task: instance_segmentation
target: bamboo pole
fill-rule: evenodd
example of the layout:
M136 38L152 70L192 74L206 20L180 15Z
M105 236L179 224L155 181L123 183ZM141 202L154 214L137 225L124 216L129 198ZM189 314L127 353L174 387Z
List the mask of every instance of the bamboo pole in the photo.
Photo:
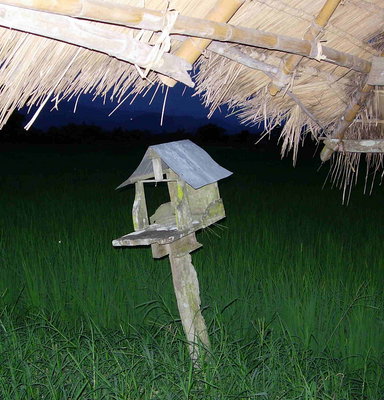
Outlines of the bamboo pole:
M161 31L164 27L164 12L149 10L116 3L108 1L102 2L95 0L69 0L65 1L37 0L1 0L0 4L7 4L19 7L44 11L103 22L122 25L133 28L154 31ZM295 54L310 58L318 57L317 44L307 40L303 40L254 29L238 27L232 25L179 15L169 33L204 38L219 41L230 42ZM369 61L322 45L321 49L322 61L345 67L360 72L369 72L371 65Z
M325 27L331 17L336 9L339 5L342 0L327 0L318 15L315 19L315 26L320 28Z
M174 53L175 55L185 60L189 63L193 65L212 41L208 39L196 38L188 38ZM245 1L243 0L218 0L214 7L211 9L205 17L206 20L218 22L228 22ZM176 80L166 77L160 77L161 81L169 87L173 87L177 82Z
M328 139L338 139L340 143L344 137L347 130L353 122L357 116L359 112L365 105L367 100L376 87L367 83L370 75L367 75L365 82L361 89L358 93L355 98L346 108L335 129L333 133ZM320 154L320 158L322 162L328 161L331 157L334 152L332 149L324 145L324 146ZM382 58L384 55L384 51L380 55Z
M264 73L269 77L274 76L278 76L279 68L273 65L256 59L243 52L238 48L226 43L213 42L208 46L208 50L213 52L238 63L253 69L260 71Z
M329 20L338 6L342 0L327 0L317 16L314 21L308 29L304 35L303 39L308 40L312 40L317 39L322 30L327 24ZM272 83L269 88L269 93L273 96L277 94L281 89L284 86L289 82L289 78L300 63L304 57L296 55L290 55L285 61L279 79L279 83L273 82Z
M95 24L89 21L77 19L50 13L19 8L0 4L0 26L18 30L61 41L107 54L116 58L144 68L148 67L152 70L171 77L191 87L194 85L187 71L193 67L188 62L168 53L164 53L158 60L154 60L153 47L147 44L134 39L130 33L114 32L108 24Z
M358 113L364 106L369 96L375 87L370 85L365 84L359 92L354 101L346 108L335 129L331 137L333 139L339 139L340 143L344 137L347 130L352 123L355 119ZM334 152L335 151L326 146L324 146L320 154L320 158L322 162L329 160Z

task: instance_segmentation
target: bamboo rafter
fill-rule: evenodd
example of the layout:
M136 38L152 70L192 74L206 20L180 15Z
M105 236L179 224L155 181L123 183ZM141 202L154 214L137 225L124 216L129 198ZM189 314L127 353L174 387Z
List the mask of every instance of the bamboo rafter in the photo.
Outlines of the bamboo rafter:
M275 66L262 61L256 59L246 54L239 49L230 44L215 42L210 42L212 43L208 46L208 50L227 58L238 63L253 69L260 71L264 73L270 77L276 76L279 72L279 68Z
M218 22L228 22L229 20L244 3L246 0L218 0L215 5L205 17L206 20ZM189 38L178 48L174 54L192 64L195 62L212 41L208 39L196 38ZM177 82L176 80L166 77L161 77L161 81L169 87L173 87Z
M310 40L318 40L319 36L331 17L338 6L342 0L327 0L317 16L311 25L304 34L303 39ZM269 88L269 93L274 96L289 82L291 76L303 58L302 56L294 55L290 55L284 62L284 63L278 82L274 81L271 84Z
M227 24L179 15L170 31L171 34L178 34L220 41L231 42L285 52L311 58L317 59L319 55L318 43L249 28L244 28ZM66 15L69 16L122 25L133 28L154 31L161 31L164 27L165 12L156 11L108 2L102 2L94 0L78 0L55 2L48 0L2 0L0 4L6 4L19 7ZM321 49L322 61L345 67L360 72L368 73L372 65L368 60L324 46Z

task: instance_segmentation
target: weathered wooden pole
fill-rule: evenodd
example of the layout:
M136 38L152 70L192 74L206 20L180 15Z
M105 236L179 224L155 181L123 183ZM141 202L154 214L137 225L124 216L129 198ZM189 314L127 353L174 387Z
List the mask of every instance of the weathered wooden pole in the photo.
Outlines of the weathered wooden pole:
M192 263L191 256L188 249L184 249L180 243L181 239L170 244L170 251L169 256L171 267L173 283L178 308L182 324L187 340L189 348L189 352L192 360L196 362L199 357L199 349L201 345L208 349L210 348L210 344L207 327L200 307L201 304L199 284L196 271Z
M169 244L168 250L172 273L173 284L182 325L187 338L191 358L195 363L199 356L199 345L201 344L208 348L210 346L206 324L201 312L200 305L201 304L200 295L199 284L196 271L191 261L191 252L201 246L196 240L194 232L186 236ZM193 223L187 185L185 181L181 180L174 171L167 171L168 186L171 202L175 209L176 222L178 229L186 231L191 228Z

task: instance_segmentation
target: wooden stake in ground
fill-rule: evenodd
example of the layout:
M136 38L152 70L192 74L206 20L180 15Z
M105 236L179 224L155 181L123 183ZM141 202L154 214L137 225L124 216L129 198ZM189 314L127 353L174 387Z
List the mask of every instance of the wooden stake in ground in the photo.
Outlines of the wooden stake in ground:
M136 193L132 213L135 231L112 242L115 247L126 246L151 245L153 258L161 258L168 255L170 260L173 284L182 325L186 336L192 361L196 364L199 357L201 348L210 349L210 343L207 328L201 310L200 290L196 271L192 263L190 253L203 246L196 239L195 232L213 224L226 216L218 188L217 181L232 174L214 162L204 150L188 140L184 140L149 147L138 167L128 180L118 187L120 188L135 182ZM150 183L166 183L170 197L170 201L159 206L153 215L148 218L144 189L144 185Z
M180 241L176 241L170 244L170 250L169 257L171 266L173 283L179 312L184 331L188 342L190 355L193 361L197 360L199 356L199 346L202 345L207 349L211 348L206 324L200 308L201 303L200 296L200 292L198 279L196 271L192 263L191 256L188 252L188 249L182 249L182 244L180 247Z

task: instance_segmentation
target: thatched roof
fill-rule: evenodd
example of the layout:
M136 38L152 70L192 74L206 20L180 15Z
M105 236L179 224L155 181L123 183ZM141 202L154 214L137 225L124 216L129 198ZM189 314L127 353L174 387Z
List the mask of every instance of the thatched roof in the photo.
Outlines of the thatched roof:
M176 81L193 87L211 113L225 103L246 124L264 123L268 130L283 122L282 153L292 150L295 159L301 139L308 133L316 140L326 138L349 139L383 139L384 101L380 62L384 47L384 6L382 0L296 0L292 1L270 0L112 0L108 1L86 0L10 0L0 2L0 106L0 123L1 127L15 108L49 103L49 108L65 99L75 98L87 92L121 103L130 96L142 95L154 86L166 85L172 87ZM347 166L333 170L335 181L348 184L358 163L360 153L343 151L340 144L336 164ZM327 161L336 149L327 147L322 152L322 159ZM376 167L381 162L382 152L370 158ZM374 59L375 77L369 75Z

